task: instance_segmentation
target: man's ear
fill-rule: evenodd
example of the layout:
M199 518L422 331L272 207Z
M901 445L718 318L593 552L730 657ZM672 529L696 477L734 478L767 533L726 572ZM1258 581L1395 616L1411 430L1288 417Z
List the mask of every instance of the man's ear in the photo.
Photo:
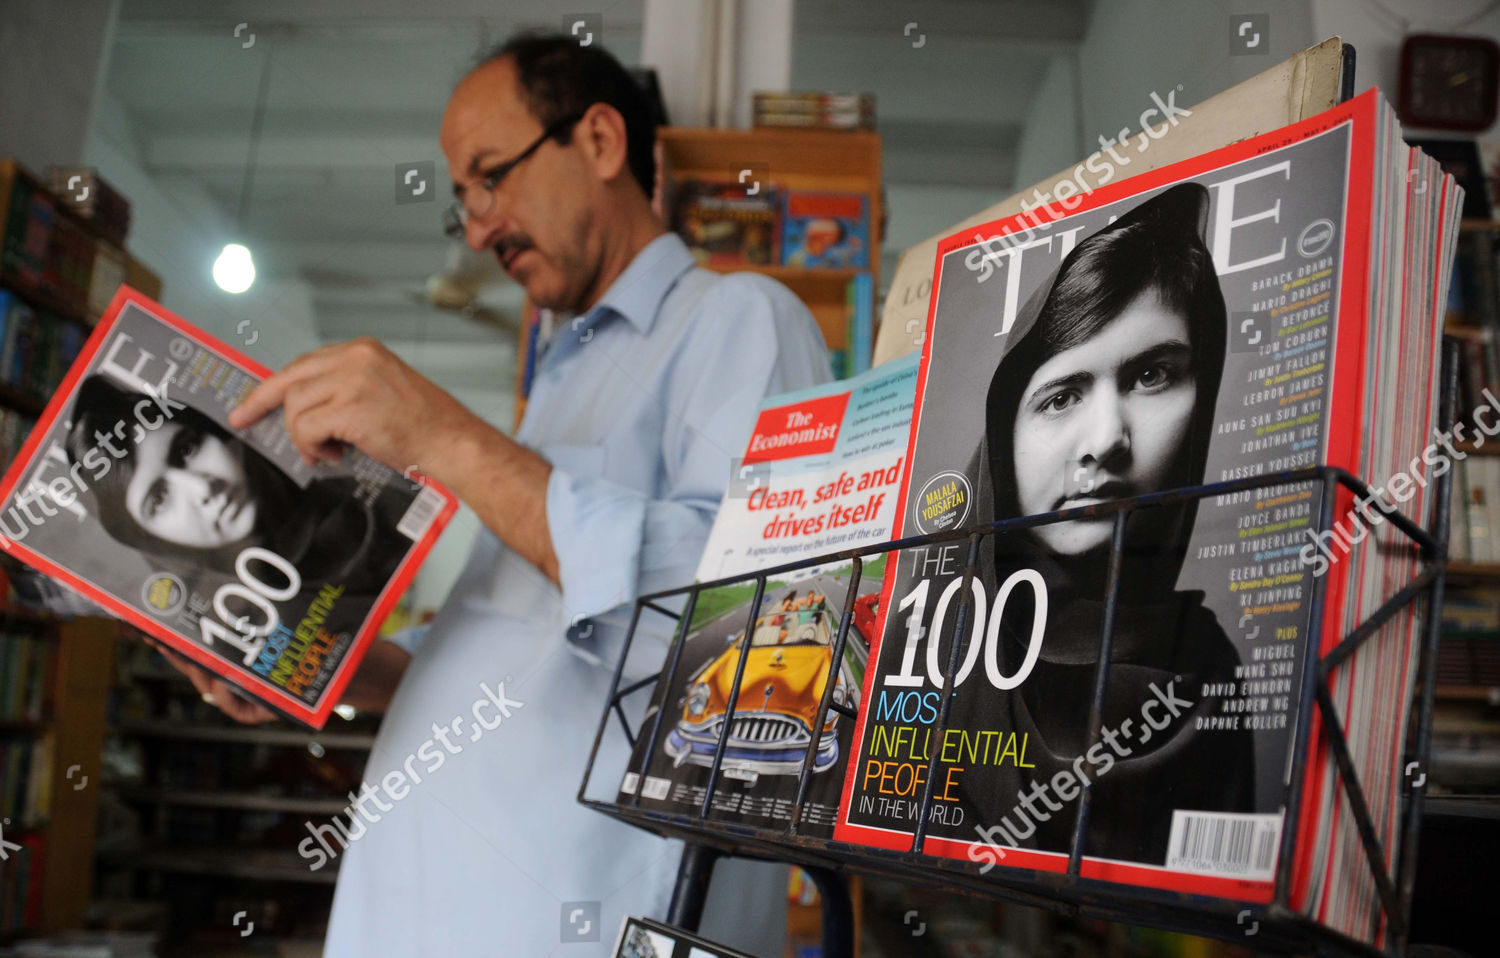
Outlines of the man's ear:
M601 181L610 182L622 174L628 175L628 150L625 120L618 110L606 103L596 103L589 108L575 129L574 136L579 141L587 160Z

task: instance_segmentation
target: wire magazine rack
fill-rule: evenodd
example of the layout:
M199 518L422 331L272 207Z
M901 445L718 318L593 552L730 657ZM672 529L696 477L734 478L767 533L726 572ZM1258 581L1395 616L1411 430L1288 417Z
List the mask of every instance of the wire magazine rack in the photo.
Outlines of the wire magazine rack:
M621 800L605 801L586 797L596 758L613 713L632 748L645 735L641 774L650 766L667 701L648 711L640 729L632 729L622 703L648 688L668 689L678 672L688 624L702 592L734 584L755 584L745 634L752 633L770 578L835 562L850 562L852 569L824 688L811 729L823 728L831 710L852 719L870 703L848 704L832 701L864 563L890 552L958 541L969 545L959 611L942 635L965 636L973 603L970 586L986 538L1069 519L1113 515L1113 540L1089 720L1091 744L1098 743L1118 597L1126 521L1135 511L1273 486L1318 482L1323 490L1318 532L1331 528L1339 489L1367 497L1370 489L1361 479L1337 467L1319 465L1279 473L1209 484L886 542L642 596L636 602L578 796L580 803L639 828L687 843L667 921L691 929L698 923L715 859L725 854L797 864L806 870L821 892L825 958L852 956L853 916L843 874L858 873L1063 912L1241 942L1258 950L1335 955L1403 955L1406 947L1426 776L1405 776L1405 805L1390 869L1330 689L1330 675L1383 626L1414 603L1424 606L1413 703L1404 732L1403 768L1427 769L1444 575L1452 471L1434 479L1433 529L1428 531L1396 512L1385 516L1414 550L1420 569L1367 618L1324 653L1319 648L1325 610L1325 575L1312 578L1309 634L1300 662L1298 715L1271 903L1259 904L1113 883L1081 876L1080 867L1093 783L1084 781L1076 809L1066 873L1043 872L1007 866L980 873L978 864L924 853L941 751L931 750L911 846L901 852L804 835L801 827L820 737L811 735L802 762L789 823L781 829L710 820L732 722L721 725L701 805L694 815L642 808L639 789ZM1371 924L1385 923L1387 944L1384 950L1316 923L1293 908L1290 897L1313 710L1320 716L1340 791L1347 802L1378 897ZM663 672L621 687L626 658L644 616L663 617L677 629ZM1444 341L1439 426L1448 431L1454 422L1457 387L1457 344ZM943 671L942 698L931 736L940 742L949 722L963 641L952 641ZM751 644L740 648L726 714L734 714Z

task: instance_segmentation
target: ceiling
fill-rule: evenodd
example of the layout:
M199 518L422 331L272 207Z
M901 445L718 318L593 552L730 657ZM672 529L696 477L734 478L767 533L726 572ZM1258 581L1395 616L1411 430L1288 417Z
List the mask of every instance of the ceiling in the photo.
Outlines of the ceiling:
M560 28L564 8L538 0L433 0L419 4L386 0L228 0L210 5L194 0L123 0L104 87L122 110L147 173L168 183L192 181L232 223L240 205L254 108L266 55L273 57L252 192L243 228L263 274L308 281L320 340L374 334L399 351L421 342L424 372L456 390L509 390L514 360L512 334L410 301L406 293L449 265L453 247L440 233L441 196L447 192L436 132L447 94L478 52L520 28ZM930 234L917 199L943 190L967 212L1008 194L1021 125L1050 58L1074 50L1084 34L1091 0L945 0L918 5L881 0L797 0L792 86L875 92L892 219L888 245L897 250ZM643 0L590 1L583 5L603 14L605 43L629 65L639 62ZM395 203L395 167L424 160L436 164L435 202ZM485 303L518 315L521 291L504 280L486 290ZM904 24L915 21L927 39L915 49Z

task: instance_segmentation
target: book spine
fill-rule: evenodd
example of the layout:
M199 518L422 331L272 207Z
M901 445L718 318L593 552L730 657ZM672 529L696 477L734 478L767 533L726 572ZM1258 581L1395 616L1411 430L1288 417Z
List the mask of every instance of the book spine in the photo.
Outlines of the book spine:
M1468 534L1469 530L1465 495L1467 466L1463 460L1455 460L1453 464L1452 489L1450 496L1449 535L1448 552L1450 560L1462 562L1473 561Z
M871 274L863 271L856 274L850 284L853 301L853 318L850 344L852 373L856 375L869 370L873 344L873 283Z
M1468 530L1469 553L1473 562L1489 562L1489 550L1487 518L1484 509L1484 493L1482 485L1485 474L1482 461L1472 458L1464 475L1465 485L1463 493Z
M1476 300L1472 307L1475 318L1483 327L1500 327L1500 279L1497 275L1496 250L1493 236L1488 230L1470 234L1473 238L1474 292Z

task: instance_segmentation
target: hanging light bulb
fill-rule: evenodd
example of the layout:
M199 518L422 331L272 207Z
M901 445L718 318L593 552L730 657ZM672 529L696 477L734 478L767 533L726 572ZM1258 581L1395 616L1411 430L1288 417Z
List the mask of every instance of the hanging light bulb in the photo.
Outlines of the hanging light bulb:
M243 177L236 224L239 235L245 235L253 181L271 74L273 36L265 49L255 108L252 117L245 173ZM239 295L249 289L254 282L256 273L250 250L244 245L232 242L226 244L212 266L212 275L217 285L226 292Z
M243 293L253 284L256 273L250 250L239 243L227 243L213 265L212 274L217 285L226 292L233 294Z

